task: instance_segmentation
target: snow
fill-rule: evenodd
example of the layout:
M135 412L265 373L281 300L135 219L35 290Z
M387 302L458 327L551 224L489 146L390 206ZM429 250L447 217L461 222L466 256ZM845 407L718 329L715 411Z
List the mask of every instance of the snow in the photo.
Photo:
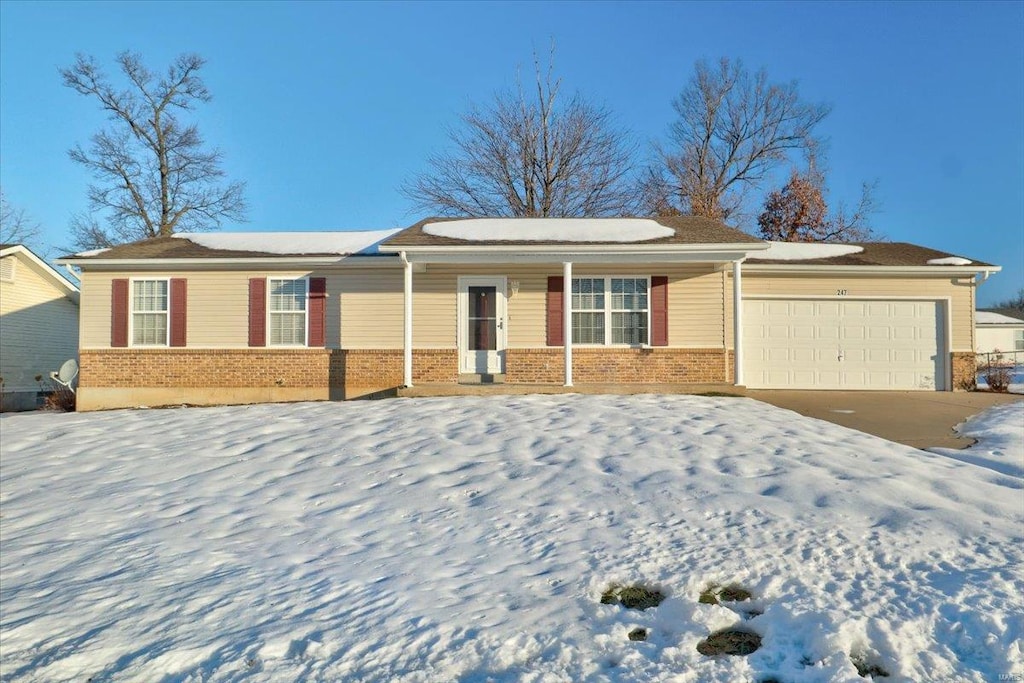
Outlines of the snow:
M970 265L973 263L971 260L960 257L953 256L949 257L930 259L927 262L928 265L944 265L961 266Z
M96 249L88 250L76 253L75 256L80 257L86 257L95 256L106 252L110 250L110 248L100 248Z
M300 232L259 232L237 233L218 232L206 233L177 233L174 237L188 240L206 248L215 249L261 252L286 255L297 254L334 254L343 255L376 253L378 244L396 234L400 229L370 231Z
M963 450L945 449L931 449L948 457L971 463L1024 480L1024 449L1019 447L1024 435L1024 403L1013 403L995 407L982 414L971 417L966 422L956 426L956 431L961 435L981 440L981 448L971 447Z
M863 247L854 245L826 243L778 242L773 241L767 250L756 254L756 259L789 261L819 259L849 255L863 252Z
M975 311L975 324L1014 324L1019 325L1024 323L1024 320L1015 318L997 313L986 311Z
M423 231L427 234L461 240L482 241L486 240L523 242L540 241L563 242L597 242L630 243L674 236L675 231L650 219L631 219L615 218L593 219L549 218L510 219L489 218L448 221L424 224Z
M1024 672L1024 544L1022 403L1001 407L970 421L965 431L981 441L966 453L920 451L743 398L563 395L471 397L1 416L0 648L4 681L481 681L758 681L771 678L794 683L859 680L850 653L891 672L887 681L990 681ZM695 647L709 632L740 623L763 636L762 648L748 657L703 657ZM661 605L641 613L598 603L601 592L612 583L642 582L669 595ZM752 591L761 614L747 620L728 606L697 603L706 585L736 581ZM630 642L625 635L637 625L651 630L647 642Z

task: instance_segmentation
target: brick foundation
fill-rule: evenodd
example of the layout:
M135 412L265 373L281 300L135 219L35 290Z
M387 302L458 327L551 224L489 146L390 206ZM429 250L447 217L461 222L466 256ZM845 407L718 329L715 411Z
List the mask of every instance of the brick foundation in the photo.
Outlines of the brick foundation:
M80 351L80 410L148 405L235 403L299 400L326 400L330 398L353 398L396 389L403 384L403 351L396 350L279 349L182 349L161 348L85 350ZM455 383L458 378L456 349L428 349L413 351L414 383Z
M341 378L331 378L331 351L326 349L212 349L202 350L161 348L157 349L80 350L80 386L94 388L143 388L310 387L341 386Z
M573 348L573 383L600 383L657 384L686 383L703 384L727 382L725 351L720 349L646 348ZM559 384L564 383L564 348L545 348L541 349L509 349L506 353L506 383Z
M343 378L346 398L353 398L402 386L404 381L404 356L402 350L376 350L361 349L336 351L337 357L331 363L337 365ZM458 379L458 352L454 349L424 349L413 351L413 383L456 383Z
M972 352L953 352L951 355L952 377L952 390L956 391L973 390L976 385L977 368L976 363L976 354Z

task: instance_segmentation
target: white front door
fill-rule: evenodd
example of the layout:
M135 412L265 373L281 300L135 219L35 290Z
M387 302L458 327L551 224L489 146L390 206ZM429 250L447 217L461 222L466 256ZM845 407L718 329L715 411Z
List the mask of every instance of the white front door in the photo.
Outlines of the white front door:
M486 374L503 374L505 370L506 324L506 277L463 276L458 279L458 341L461 373Z

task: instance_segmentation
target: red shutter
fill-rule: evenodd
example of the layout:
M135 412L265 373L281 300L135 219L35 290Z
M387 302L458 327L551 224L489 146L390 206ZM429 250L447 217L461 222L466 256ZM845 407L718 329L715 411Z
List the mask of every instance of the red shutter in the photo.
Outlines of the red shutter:
M112 284L111 309L111 347L128 347L129 289L129 279L113 279Z
M668 346L668 276L651 276L651 346Z
M171 278L170 283L170 300L169 304L170 310L170 347L186 347L187 317L187 280L182 278Z
M250 347L261 347L266 346L266 278L250 278L249 283L249 338L248 343Z
M560 276L549 276L547 292L547 346L564 346L564 278Z
M321 277L309 278L308 327L308 347L325 347L326 278Z

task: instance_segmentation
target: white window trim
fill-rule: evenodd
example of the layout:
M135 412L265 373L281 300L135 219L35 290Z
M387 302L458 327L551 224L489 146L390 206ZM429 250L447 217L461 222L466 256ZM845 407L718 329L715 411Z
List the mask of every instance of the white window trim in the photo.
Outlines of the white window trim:
M267 276L265 309L266 313L265 328L267 347L282 348L309 348L309 322L310 280L309 275L297 276ZM271 308L272 282L277 281L298 281L303 280L305 284L305 309L302 311L304 315L304 341L300 344L275 344L271 343L272 331L271 320L274 313ZM294 311L281 311L277 313L294 313Z
M1014 331L1014 351L1019 352L1024 351L1024 329L1018 329Z
M601 275L573 274L572 280L590 279L591 280L604 280L604 327L605 339L604 343L579 343L572 341L573 346L583 348L602 348L606 347L627 348L642 348L650 346L651 332L651 282L652 276L648 275L618 274L605 276ZM611 279L644 279L647 284L647 307L646 311L647 321L647 339L640 344L612 343L612 312L625 312L621 309L613 309L612 304ZM599 309L588 309L577 311L574 307L570 313L583 312L592 312ZM573 331L570 325L568 332L568 339L572 340ZM572 294L572 282L569 282L570 302Z
M128 297L128 338L130 347L143 348L162 348L170 346L169 340L171 329L170 312L171 300L170 277L141 277L139 278L130 278ZM136 313L134 302L135 298L135 285L139 282L161 282L167 282L167 310L162 312L166 318L164 343L148 344L135 343L134 335L134 320ZM137 313L148 314L162 313L159 311L140 311Z

